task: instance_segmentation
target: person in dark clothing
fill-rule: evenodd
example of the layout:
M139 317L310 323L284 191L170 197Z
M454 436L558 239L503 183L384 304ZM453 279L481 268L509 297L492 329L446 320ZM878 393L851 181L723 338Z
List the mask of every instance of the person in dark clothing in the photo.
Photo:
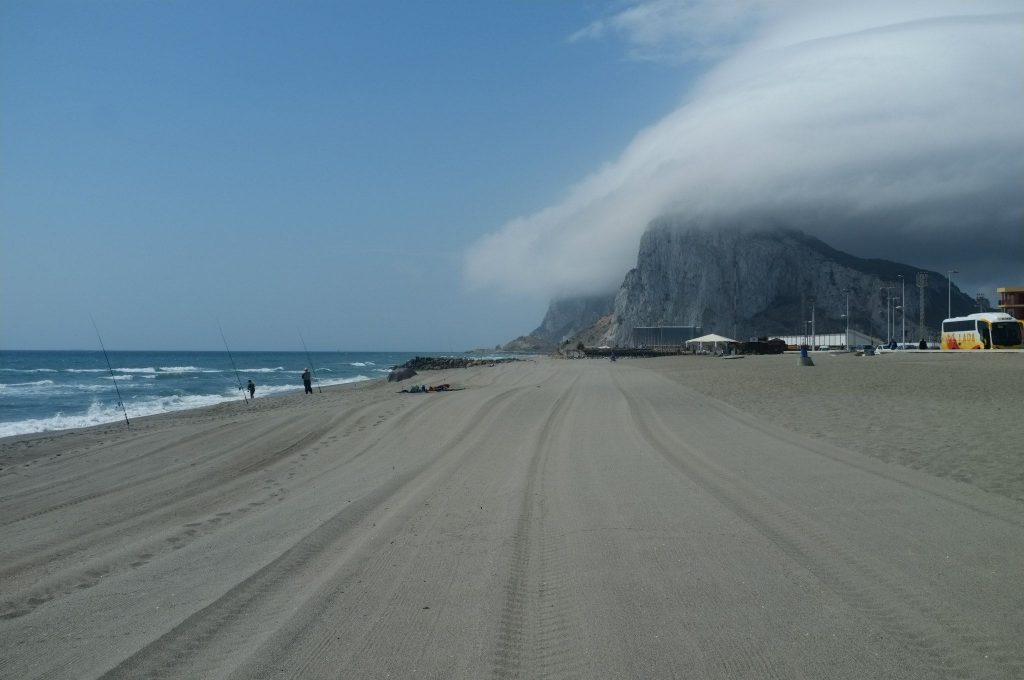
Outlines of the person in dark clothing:
M250 398L254 398L256 387L252 379L249 379L246 387L250 394Z
M307 367L302 374L302 379L304 386L306 394L312 394L313 392L311 384L311 376L310 371Z
M926 340L922 338L920 341L919 345L919 349L923 350L927 350L927 345Z

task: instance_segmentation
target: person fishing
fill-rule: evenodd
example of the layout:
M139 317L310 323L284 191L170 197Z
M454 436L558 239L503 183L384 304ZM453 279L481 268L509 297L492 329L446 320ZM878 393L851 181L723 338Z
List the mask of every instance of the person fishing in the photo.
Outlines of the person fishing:
M302 379L304 386L306 394L312 394L313 392L311 384L311 376L309 368L305 368L304 372L302 374Z
M246 388L249 392L250 398L254 399L256 387L252 379L249 379Z

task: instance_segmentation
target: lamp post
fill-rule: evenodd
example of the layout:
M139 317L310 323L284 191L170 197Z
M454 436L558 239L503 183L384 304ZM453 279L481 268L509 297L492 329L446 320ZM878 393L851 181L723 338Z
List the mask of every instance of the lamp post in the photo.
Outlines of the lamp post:
M897 299L897 303L893 309L893 316L894 334L895 332L895 314L897 310L903 310L904 305L904 301L900 299ZM905 346L902 348L905 349ZM905 341L903 344L905 345Z
M811 342L811 346L812 350L815 349L816 341L815 313L814 301L812 298L811 330L812 336Z
M896 296L889 297L891 309L891 321L890 344L894 343L895 329L895 316L897 309L899 309L902 304L902 299Z
M846 312L844 316L846 320L846 333L845 348L848 352L851 349L849 339L850 341L849 332L849 297L850 289L843 289L842 292L844 292L846 296Z
M891 295L887 295L886 320L887 325L886 328L886 340L887 344L891 342L892 338L892 322L891 324L892 310L891 312L893 298Z
M885 300L886 304L885 311L885 323L886 323L884 336L883 339L884 344L888 345L890 338L890 296L886 295Z
M901 301L900 305L901 311L901 349L906 350L905 315L905 310L906 306L905 297L905 279L902 274L897 276L901 282Z
M886 335L885 342L888 343L891 339L889 327L889 292L895 287L889 286L881 286L880 291L884 296L886 300Z
M947 270L947 318L951 318L951 281L950 276L953 274L959 274L958 270Z
M888 296L887 293L883 299L886 303L886 307L884 308L885 322L885 328L882 335L882 344L888 344L889 324L889 315Z

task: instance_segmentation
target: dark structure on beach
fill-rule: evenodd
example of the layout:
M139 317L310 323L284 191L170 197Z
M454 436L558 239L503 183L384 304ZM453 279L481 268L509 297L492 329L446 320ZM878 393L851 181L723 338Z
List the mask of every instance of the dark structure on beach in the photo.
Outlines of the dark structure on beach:
M642 326L632 328L632 344L636 347L663 347L670 346L674 347L683 346L688 341L704 334L701 326Z

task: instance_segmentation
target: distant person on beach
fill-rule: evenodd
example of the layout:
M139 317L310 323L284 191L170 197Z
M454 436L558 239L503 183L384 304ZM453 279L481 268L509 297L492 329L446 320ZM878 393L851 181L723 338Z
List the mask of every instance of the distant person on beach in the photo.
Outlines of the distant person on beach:
M310 372L307 367L302 374L302 379L304 386L306 394L312 394L313 392L311 385L311 376Z
M250 394L250 398L254 399L256 387L252 379L248 380L247 388Z

